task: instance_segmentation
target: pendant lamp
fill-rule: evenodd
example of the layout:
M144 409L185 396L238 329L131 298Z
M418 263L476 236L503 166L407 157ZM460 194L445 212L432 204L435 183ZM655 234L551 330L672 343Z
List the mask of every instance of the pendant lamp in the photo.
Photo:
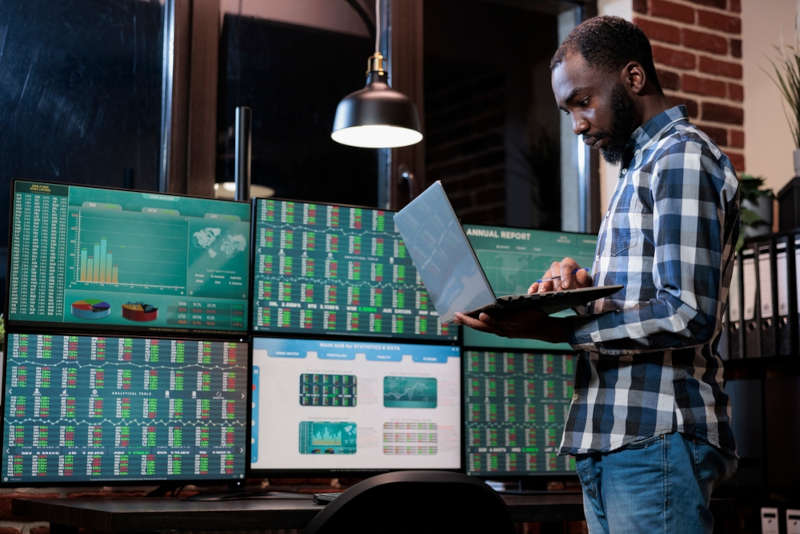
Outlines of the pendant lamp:
M334 141L351 146L369 148L390 148L406 146L418 143L423 138L418 113L415 105L408 97L389 86L387 73L384 67L384 58L380 52L380 0L376 0L376 40L375 53L368 59L366 87L344 97L337 106L331 137Z

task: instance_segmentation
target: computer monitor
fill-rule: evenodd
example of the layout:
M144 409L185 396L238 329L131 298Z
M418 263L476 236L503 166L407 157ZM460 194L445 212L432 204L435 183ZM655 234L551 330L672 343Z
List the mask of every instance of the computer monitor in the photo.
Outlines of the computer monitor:
M251 444L251 470L265 475L290 472L297 473L365 472L398 469L461 469L461 445L460 350L458 346L403 343L255 337L253 341Z
M496 295L506 295L526 293L531 284L542 277L553 262L568 257L575 259L580 266L591 269L594 258L597 236L590 234L546 231L497 226L471 225L464 224L464 229L480 263ZM463 343L465 347L502 349L571 350L567 343L554 344L538 340L502 337L464 327ZM560 316L572 315L571 310L556 314Z
M254 221L253 312L252 328L256 332L294 333L315 336L340 335L403 338L411 340L456 340L458 331L456 326L441 324L394 224L391 213L379 209L256 198Z
M119 332L182 330L202 332L217 331L231 333L247 331L249 278L250 206L245 203L53 183L13 180L9 264L8 324L19 327L62 327L66 331L86 329Z
M66 335L31 333L8 333L3 385L3 417L0 481L6 485L121 483L242 480L246 472L248 345L245 341Z
M563 475L574 474L575 468L574 457L557 455L574 387L574 368L577 357L571 353L464 350L464 426L466 469L468 475L490 478L518 478L536 475Z

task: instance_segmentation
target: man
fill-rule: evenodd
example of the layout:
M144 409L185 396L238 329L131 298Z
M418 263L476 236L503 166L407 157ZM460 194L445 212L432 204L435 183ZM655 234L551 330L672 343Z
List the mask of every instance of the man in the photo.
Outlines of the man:
M569 258L553 263L540 281L531 285L530 292L598 285L623 284L622 290L589 306L586 314L560 319L528 311L494 317L483 314L477 319L458 314L458 322L477 329L511 337L532 337L556 342L565 341L580 350L573 398L561 445L561 452L576 456L577 471L583 488L585 514L590 532L711 533L710 495L716 483L733 473L736 464L734 443L729 418L729 400L722 388L722 363L716 351L729 286L734 244L738 234L738 181L728 158L699 130L689 123L684 106L670 108L658 82L648 38L634 25L617 17L595 17L578 26L558 49L551 62L552 88L558 107L572 117L573 131L601 153L608 162L620 162L618 182L599 233L594 264L591 275Z

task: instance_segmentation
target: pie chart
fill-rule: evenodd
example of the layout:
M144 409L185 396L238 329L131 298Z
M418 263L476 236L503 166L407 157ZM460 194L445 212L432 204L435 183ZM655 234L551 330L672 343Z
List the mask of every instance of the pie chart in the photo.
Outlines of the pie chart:
M87 319L92 320L101 319L110 316L111 312L111 307L109 303L98 299L85 299L76 301L71 304L71 314L75 317L82 319Z
M157 318L158 308L151 305L139 302L129 302L122 305L122 313L123 317L129 320L140 322L146 322L154 320Z

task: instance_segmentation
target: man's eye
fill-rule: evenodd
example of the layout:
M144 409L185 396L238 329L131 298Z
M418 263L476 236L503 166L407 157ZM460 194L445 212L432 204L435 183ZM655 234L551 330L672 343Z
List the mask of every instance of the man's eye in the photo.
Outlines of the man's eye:
M584 107L588 106L590 101L590 97L586 97L581 100L580 99L579 105L583 107Z

